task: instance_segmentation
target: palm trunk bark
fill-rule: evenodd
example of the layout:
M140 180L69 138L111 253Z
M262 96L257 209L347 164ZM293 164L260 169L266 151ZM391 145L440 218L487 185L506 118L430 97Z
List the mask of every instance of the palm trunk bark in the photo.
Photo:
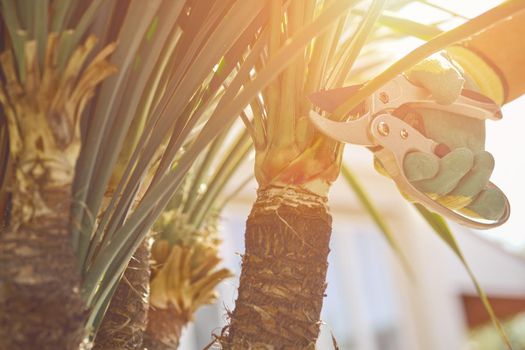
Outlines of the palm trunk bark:
M190 320L188 316L183 312L178 312L173 306L166 309L152 308L151 307L148 318L148 328L144 338L144 347L148 350L163 350L178 349L180 338L183 330Z
M66 349L77 349L83 338L83 323L86 312L80 293L80 275L75 265L75 259L70 241L69 228L69 216L71 199L70 186L51 188L34 182L30 185L37 185L39 198L43 200L50 211L45 215L37 216L16 226L12 222L0 235L0 349L20 350L37 349L47 350ZM28 203L16 191L13 195L13 212L16 216L24 208L22 203Z
M0 86L0 104L5 112L9 135L9 149L13 172L7 188L11 196L11 209L6 228L0 232L0 349L19 350L39 349L43 350L78 349L84 337L84 323L87 312L80 291L80 275L70 236L70 212L75 165L81 147L79 122L85 105L93 95L95 86L117 69L105 60L114 49L114 45L107 46L83 69L84 63L97 41L94 37L88 38L85 43L77 48L69 60L64 71L60 71L56 65L58 36L51 33L48 38L45 63L41 68L38 62L36 41L28 41L25 46L26 77L24 81L19 81L12 51L8 50L0 54L0 65L4 78Z
M134 254L124 273L114 294L99 330L96 336L94 350L117 349L140 349L142 346L144 333L146 328L147 322L149 291L150 271L149 261L150 257L150 252L148 239L145 239Z
M224 349L314 349L319 332L321 306L326 286L325 281L331 231L331 218L326 203L326 198L297 187L271 187L259 190L257 198L247 221L245 239L246 250L243 257L238 298L235 309L231 315L231 321L227 335L220 340Z
M23 161L23 157L8 167L9 173L3 175L11 177L7 184L8 195L2 205L6 212L2 212L2 228L0 232L0 349L78 349L85 337L84 322L87 312L80 290L81 277L76 265L76 259L71 243L70 229L71 185L69 181L60 184L50 181L56 173L61 171L55 167L45 167L46 161L37 157L31 161ZM72 168L60 170L72 174Z

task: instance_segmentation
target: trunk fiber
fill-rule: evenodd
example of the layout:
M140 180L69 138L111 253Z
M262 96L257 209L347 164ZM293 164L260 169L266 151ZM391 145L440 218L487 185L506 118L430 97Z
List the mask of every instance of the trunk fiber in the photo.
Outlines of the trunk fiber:
M331 231L331 218L326 205L326 197L322 197L299 188L273 188L259 190L258 196L247 221L245 239L246 250L243 257L238 298L235 309L231 315L231 320L227 335L220 339L223 348L236 350L247 349L315 349L315 344L319 333L320 313L326 285L325 281Z
M127 267L111 300L110 304L99 329L96 336L94 350L133 349L142 349L143 337L147 322L149 291L150 272L149 261L149 245L147 237L138 248Z
M48 210L45 215L38 215L24 221L19 225L9 224L0 234L0 349L19 350L38 350L77 349L84 336L84 321L86 314L84 304L80 294L80 276L77 270L69 233L69 216L71 199L69 186L54 188L47 188L43 185L38 192ZM15 196L13 211L18 212Z
M183 328L186 326L189 321L188 317L183 314L178 312L172 307L165 309L158 309L154 308L150 309L148 324L148 327L144 339L144 345L146 350L173 350L178 348L179 343Z

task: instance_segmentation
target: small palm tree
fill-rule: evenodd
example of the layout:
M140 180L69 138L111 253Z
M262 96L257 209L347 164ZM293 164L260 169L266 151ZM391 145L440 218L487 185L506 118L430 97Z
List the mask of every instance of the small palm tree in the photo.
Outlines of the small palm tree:
M198 156L238 115L242 115L256 151L255 175L261 188L248 223L239 297L227 336L220 340L225 348L265 347L275 344L312 349L318 332L319 313L322 302L331 219L326 204L327 189L339 172L341 146L317 134L305 119L310 106L304 96L322 87L339 86L344 80L385 3L377 0L366 14L353 9L361 25L348 41L339 41L356 1L322 0L298 1L215 0L206 2L194 0L105 1L29 0L0 0L2 25L7 40L2 43L0 101L3 111L1 140L3 173L1 193L4 228L0 235L0 347L10 349L75 349L83 342L86 347L100 328L97 347L141 347L147 297L149 247L145 240L151 228L180 187ZM474 33L521 7L518 1L509 1L499 12L436 38L370 82L335 114L343 115L374 89L430 53ZM209 195L192 208L192 225L203 227L215 195ZM131 293L126 278L119 282L133 254L141 269L130 263L127 275L143 293ZM103 317L109 305L109 315L122 315L105 325ZM135 297L131 305L141 312L129 313L127 296ZM154 251L160 261L165 244L160 242ZM429 213L425 213L440 231L444 227ZM180 248L172 247L170 256L182 257ZM253 117L243 116L247 104Z
M86 334L97 330L126 265L149 231L150 227L174 193L195 158L223 127L208 126L200 137L195 137L211 115L216 124L222 124L213 107L228 105L249 75L244 75L233 83L229 93L221 86L243 60L243 54L260 28L258 17L263 4L238 1L217 1L205 4L193 1L96 1L89 2L53 0L37 2L4 0L1 5L4 32L8 34L1 60L3 77L0 98L5 117L9 147L8 172L3 177L2 197L8 199L7 227L0 236L0 252L2 297L0 303L0 347L12 349L76 349ZM173 163L191 143L191 151L186 151L174 169ZM242 14L242 19L233 22L232 17ZM190 25L196 18L201 27ZM105 79L99 90L93 89Z
M33 349L35 344L42 344L42 348L75 348L82 342L85 310L81 292L81 276L75 265L75 252L72 245L69 229L75 168L81 149L81 117L94 92L95 87L108 77L116 73L116 67L108 61L108 56L116 49L114 44L99 46L95 37L82 38L86 30L77 27L76 31L68 32L67 39L62 34L63 18L55 17L48 22L48 2L39 2L33 12L26 8L31 3L2 1L3 22L9 35L9 41L0 57L3 79L0 89L0 100L5 116L9 142L9 164L4 191L10 192L9 212L5 228L0 236L0 280L2 297L0 303L0 341L2 349Z
M194 165L186 177L185 181L153 228L156 233L152 251L152 271L150 305L145 345L149 349L172 349L177 348L182 330L193 318L194 312L203 305L212 303L216 297L215 286L224 279L231 276L231 272L218 266L221 260L218 253L220 243L218 222L221 208L231 195L219 201L224 188L252 149L248 131L237 127L225 131L214 140L207 150Z
M308 112L312 107L306 98L309 94L320 89L341 86L385 5L385 1L373 1L347 45L341 45L340 34L345 26L348 10L353 2L312 1L273 2L270 6L270 24L268 30L268 48L261 60L261 66L269 65L281 58L279 54L301 31L330 13L333 26L306 47L285 70L262 91L263 111L254 110L254 121L247 126L251 130L256 154L255 173L259 186L256 199L246 225L245 244L238 298L226 334L219 339L224 349L270 348L291 348L314 349L319 330L319 317L323 299L331 230L331 218L327 205L327 192L339 173L342 151L341 145L316 132L307 121ZM453 30L439 35L394 64L360 89L354 96L335 111L332 117L342 119L365 98L388 81L431 54L488 27L493 23L521 9L524 5L517 2L507 3ZM441 218L419 206L420 210L464 262L462 255ZM487 308L495 321L492 311L485 300Z

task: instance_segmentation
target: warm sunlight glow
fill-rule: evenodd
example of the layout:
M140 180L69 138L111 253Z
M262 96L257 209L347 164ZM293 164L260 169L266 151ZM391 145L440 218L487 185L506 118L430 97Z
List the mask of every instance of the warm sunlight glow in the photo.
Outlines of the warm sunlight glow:
M522 134L525 129L525 120L522 115L525 108L525 98L523 96L503 107L504 116L503 120L496 122L487 122L487 132L486 147L494 156L496 160L496 166L491 179L495 183L502 188L508 197L512 207L512 213L508 222L503 226L487 231L479 231L484 235L499 241L509 248L518 251L525 251L525 236L522 229L522 216L525 211L525 185L522 180L525 173L525 158L516 155L516 150L525 149L525 139ZM436 0L427 2L436 5L436 7L450 10L461 16L472 17L478 15L502 2L497 0L488 0L484 1L470 0L457 1L453 0ZM404 7L398 14L404 17L422 22L433 23L439 22L450 17L446 12L438 9L430 11L429 7L419 2L414 2ZM462 23L462 19L448 20L439 25L441 29L450 29ZM408 41L406 45L412 45Z

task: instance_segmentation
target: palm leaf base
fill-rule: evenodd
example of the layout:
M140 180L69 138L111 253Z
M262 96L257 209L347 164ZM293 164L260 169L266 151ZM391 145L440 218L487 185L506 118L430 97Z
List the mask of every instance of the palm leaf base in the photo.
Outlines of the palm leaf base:
M214 238L216 226L213 224L213 231L199 232L189 236L195 239L190 245L181 241L170 247L168 241L163 239L158 239L152 249L153 260L157 265L153 272L151 284L150 310L145 342L147 349L176 349L183 329L192 319L193 315L197 309L204 305L212 303L216 300L215 287L224 279L231 276L230 270L218 267L221 260L218 255L218 245L220 241Z
M322 197L297 187L271 187L260 191L247 222L245 238L246 252L243 257L238 298L231 319L227 334L220 339L223 349L315 349L315 344L319 331L321 306L326 286L325 281L331 231L331 218L326 205L326 197Z

